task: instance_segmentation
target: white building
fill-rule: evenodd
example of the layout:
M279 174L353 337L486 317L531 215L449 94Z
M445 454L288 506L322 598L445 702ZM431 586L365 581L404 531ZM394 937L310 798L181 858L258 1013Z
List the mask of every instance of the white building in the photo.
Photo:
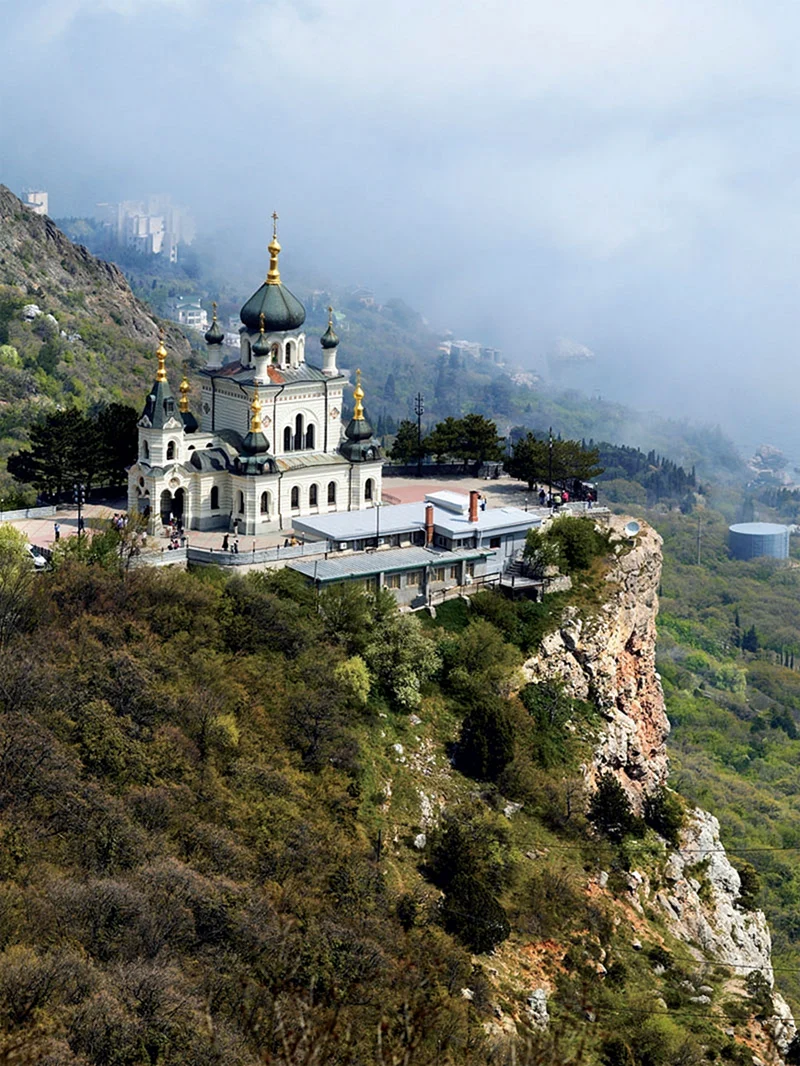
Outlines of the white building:
M306 335L301 331L306 309L281 282L278 264L280 245L273 233L267 279L242 308L239 359L223 364L222 346L225 335L215 316L206 335L207 351L198 421L189 411L189 384L185 377L180 386L181 398L177 403L167 381L165 347L160 343L158 372L139 423L139 459L129 470L129 508L150 514L152 532L172 515L181 519L186 529L233 529L249 535L291 528L298 517L373 508L381 497L382 458L363 410L364 393L359 381L354 392L355 412L345 430L341 420L343 392L349 380L336 366L338 342L331 319L322 340L322 368L306 363Z
M34 213L39 215L46 216L49 212L49 197L47 192L42 190L26 190L23 202L26 207Z

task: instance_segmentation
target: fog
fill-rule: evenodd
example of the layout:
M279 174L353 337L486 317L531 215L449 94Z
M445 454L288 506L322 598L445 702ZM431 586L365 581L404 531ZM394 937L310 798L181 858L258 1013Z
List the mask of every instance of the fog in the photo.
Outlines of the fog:
M800 455L796 364L800 314L797 291L800 80L795 55L800 7L772 0L559 0L437 0L273 0L0 0L4 42L0 79L0 180L19 192L25 186L46 188L52 216L91 213L95 203L165 192L194 209L201 230L247 262L265 261L269 213L278 209L286 281L294 269L308 277L366 284L383 297L399 295L437 325L502 348L522 364L540 367L559 336L591 347L598 361L589 386L607 397L719 424L746 448L766 439Z

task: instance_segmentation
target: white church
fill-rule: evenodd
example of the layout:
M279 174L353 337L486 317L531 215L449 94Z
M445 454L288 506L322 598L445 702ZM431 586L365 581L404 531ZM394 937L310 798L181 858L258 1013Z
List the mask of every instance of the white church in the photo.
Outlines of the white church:
M224 335L215 317L205 337L207 350L198 420L189 410L189 382L183 377L177 402L171 391L166 372L167 353L162 340L157 350L158 371L139 423L138 459L128 472L128 511L148 514L151 534L175 516L187 530L229 530L236 520L240 534L250 535L292 528L295 518L371 508L381 499L382 457L363 409L364 393L357 379L354 415L345 429L341 420L342 398L349 377L337 368L338 339L331 318L321 339L322 367L306 363L305 308L281 282L278 260L281 248L274 228L267 279L241 309L240 350L237 360L223 363Z

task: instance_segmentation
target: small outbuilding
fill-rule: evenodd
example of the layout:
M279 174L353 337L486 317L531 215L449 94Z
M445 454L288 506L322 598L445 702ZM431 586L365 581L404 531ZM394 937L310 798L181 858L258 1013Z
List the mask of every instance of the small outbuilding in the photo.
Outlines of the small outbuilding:
M729 548L735 559L744 560L760 557L768 557L786 560L789 556L789 545L790 527L780 524L760 522L738 523L729 527Z

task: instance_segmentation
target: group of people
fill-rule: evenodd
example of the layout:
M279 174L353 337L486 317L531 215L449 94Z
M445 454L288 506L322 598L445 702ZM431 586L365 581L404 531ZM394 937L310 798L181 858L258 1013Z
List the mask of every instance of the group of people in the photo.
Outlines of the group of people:
M117 532L121 532L126 528L128 521L128 517L126 513L117 513L115 512L111 520L112 526Z
M222 551L229 552L235 554L239 554L239 541L237 533L238 529L238 521L234 523L234 534L232 540L230 534L226 533L223 538L222 545Z

